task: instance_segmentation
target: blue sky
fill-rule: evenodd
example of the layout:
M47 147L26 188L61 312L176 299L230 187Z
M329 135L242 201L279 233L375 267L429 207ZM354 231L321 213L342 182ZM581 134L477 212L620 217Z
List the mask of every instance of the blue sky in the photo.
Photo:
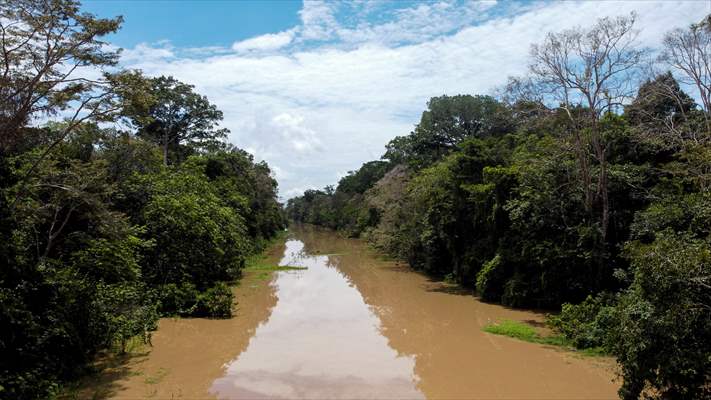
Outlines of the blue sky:
M124 16L125 22L122 30L110 38L112 42L122 47L132 47L143 42L158 42L162 40L170 40L175 46L188 47L219 46L229 46L235 41L271 32L285 30L299 23L298 13L302 5L301 1L295 0L232 1L226 0L217 1L173 0L150 1L140 0L92 0L83 2L85 10L104 17Z
M306 0L302 2L280 1L101 1L85 1L84 9L105 16L123 15L126 19L122 31L108 39L123 49L121 65L139 69L149 76L170 75L195 86L224 112L223 126L230 129L229 141L269 163L280 185L280 195L287 199L309 188L321 188L368 161L381 157L386 143L395 136L409 133L430 98L444 94L490 94L510 77L525 74L530 46L542 40L547 32L593 24L597 18L637 13L638 45L656 49L666 31L694 23L711 12L710 1L564 1L511 2L452 0L437 0L426 2L377 0L334 1Z

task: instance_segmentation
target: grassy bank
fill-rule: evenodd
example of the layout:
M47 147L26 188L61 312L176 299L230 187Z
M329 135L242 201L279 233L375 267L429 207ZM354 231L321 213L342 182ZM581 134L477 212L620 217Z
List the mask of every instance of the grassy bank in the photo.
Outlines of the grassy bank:
M505 336L528 342L541 344L555 346L587 356L603 356L607 355L601 347L588 348L584 349L576 349L573 345L570 340L559 334L545 335L541 335L535 328L528 324L522 322L510 320L504 320L497 323L487 325L482 329L488 333Z

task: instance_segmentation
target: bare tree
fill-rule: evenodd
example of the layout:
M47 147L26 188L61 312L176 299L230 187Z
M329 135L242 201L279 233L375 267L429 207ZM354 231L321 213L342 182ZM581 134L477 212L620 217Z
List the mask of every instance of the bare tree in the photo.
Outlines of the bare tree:
M711 134L711 15L701 23L692 25L687 29L676 29L666 34L663 42L664 50L659 58L677 71L681 81L686 84L696 88L703 109L707 133Z
M609 223L607 144L602 136L599 126L599 120L605 113L618 111L625 102L633 96L639 73L639 65L646 51L636 45L637 32L633 28L635 21L635 13L628 16L600 19L590 29L576 28L556 33L549 33L542 44L532 46L530 72L550 101L556 101L571 121L572 145L578 159L585 198L585 206L590 213L600 208L600 229L604 241ZM593 161L598 165L597 181L593 183L592 170Z

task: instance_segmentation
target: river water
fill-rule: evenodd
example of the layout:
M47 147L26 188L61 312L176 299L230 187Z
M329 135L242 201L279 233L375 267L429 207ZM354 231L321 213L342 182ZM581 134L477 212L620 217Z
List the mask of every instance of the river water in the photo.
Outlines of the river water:
M263 274L248 273L235 291L238 302L234 318L227 320L186 319L163 319L153 339L153 348L110 370L93 388L102 397L128 398L331 399L381 398L386 399L525 399L614 399L619 385L614 380L613 363L607 359L585 358L563 350L484 333L481 329L487 324L507 318L541 326L543 315L480 302L469 293L453 286L431 280L400 263L382 260L360 241L342 238L332 232L310 227L295 227L287 240L271 249L268 257L282 265L308 267L304 270L281 271L266 280Z

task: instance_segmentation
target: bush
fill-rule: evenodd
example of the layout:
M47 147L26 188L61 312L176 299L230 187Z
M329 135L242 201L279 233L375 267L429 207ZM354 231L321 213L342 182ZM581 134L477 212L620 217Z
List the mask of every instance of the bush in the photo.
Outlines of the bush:
M610 342L610 331L614 328L615 318L614 298L605 294L600 294L594 297L589 295L582 303L575 305L568 303L563 304L560 315L548 317L548 323L566 337L575 348L582 349L597 348L601 347L605 349L609 348Z
M106 320L107 326L107 338L113 343L118 344L120 353L125 353L127 344L130 339L137 336L143 337L144 342L148 341L151 332L157 329L158 311L151 291L146 289L143 284L131 284L109 285L99 284L97 288L98 292L94 306L98 308Z
M232 306L234 298L232 290L227 284L220 282L213 287L200 294L199 299L196 316L200 316L218 318L230 318L232 315Z
M158 290L160 294L160 310L163 315L177 315L187 317L201 317L228 318L232 316L232 305L234 298L231 288L226 282L219 282L212 287L202 292L197 289L195 285L188 282L178 284L173 283L160 286Z
M160 306L159 308L162 315L173 316L173 315L186 316L192 315L197 311L199 293L194 284L187 282L178 283L171 283L159 286L157 290L159 294Z

